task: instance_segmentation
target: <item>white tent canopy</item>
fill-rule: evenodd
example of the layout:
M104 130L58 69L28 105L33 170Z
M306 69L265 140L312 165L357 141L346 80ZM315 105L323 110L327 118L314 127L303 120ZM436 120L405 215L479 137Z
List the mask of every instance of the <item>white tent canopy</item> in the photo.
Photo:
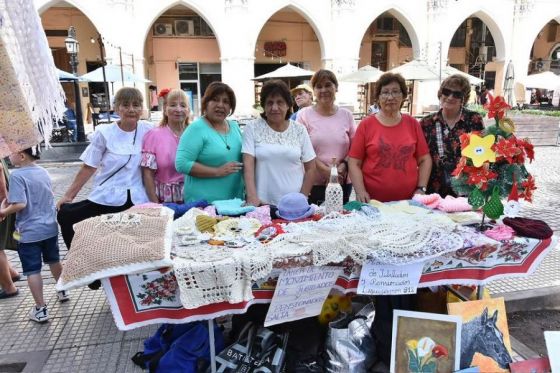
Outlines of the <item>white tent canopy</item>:
M444 79L452 75L457 74L461 75L467 78L468 79L470 84L473 85L478 85L484 82L484 80L464 72L455 68L451 66L448 65L442 68L442 79Z
M151 81L138 76L123 67L122 71L120 65L115 65L109 64L105 66L105 73L106 77L105 81L110 82L118 82L122 81L127 82L144 83L148 83ZM80 79L93 82L104 82L103 76L102 67L100 67L95 70L81 76Z
M560 77L552 72L548 71L541 73L530 75L523 79L522 78L522 82L526 88L538 88L542 89L555 90L560 87Z
M343 76L339 80L343 82L355 83L364 84L369 83L376 82L383 73L383 71L369 65L367 65L360 68L356 71Z
M407 80L439 80L439 76L425 61L417 60L412 61L397 67L390 70L391 73L397 73L403 76Z
M307 77L311 77L315 72L308 70L287 63L287 64L273 71L259 76L254 78L253 80L259 80L287 78L295 78L300 77L302 78Z

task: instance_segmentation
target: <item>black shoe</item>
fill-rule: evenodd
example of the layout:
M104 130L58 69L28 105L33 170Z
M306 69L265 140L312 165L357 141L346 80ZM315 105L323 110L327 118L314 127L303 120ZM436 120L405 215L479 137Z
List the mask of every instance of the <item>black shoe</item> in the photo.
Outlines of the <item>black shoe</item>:
M101 287L101 283L100 280L95 280L95 281L87 285L91 290L97 290Z

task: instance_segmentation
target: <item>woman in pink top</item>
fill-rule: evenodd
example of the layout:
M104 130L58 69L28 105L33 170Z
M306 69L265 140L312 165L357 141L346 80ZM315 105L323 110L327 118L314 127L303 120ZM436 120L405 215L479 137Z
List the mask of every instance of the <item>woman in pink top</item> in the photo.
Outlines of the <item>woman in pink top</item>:
M149 131L144 137L141 164L142 168L144 185L148 196L151 202L160 203L166 202L183 203L183 197L184 175L177 172L175 168L175 158L179 139L187 125L190 112L186 95L182 90L174 89L164 95L163 110L163 118L160 126Z
M338 85L337 77L329 70L321 69L314 74L311 81L317 104L299 110L296 121L301 123L307 128L316 156L316 177L309 198L310 203L320 204L324 201L326 185L329 180L332 159L336 158L339 180L343 187L345 204L348 200L353 188L348 179L348 170L347 157L355 130L354 120L351 112L334 104Z

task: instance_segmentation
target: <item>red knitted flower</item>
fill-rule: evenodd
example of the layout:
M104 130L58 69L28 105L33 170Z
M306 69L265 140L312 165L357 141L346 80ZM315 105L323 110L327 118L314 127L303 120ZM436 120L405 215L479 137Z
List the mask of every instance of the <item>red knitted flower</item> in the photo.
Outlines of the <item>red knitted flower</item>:
M526 201L531 202L532 202L533 191L537 189L536 185L535 184L535 180L533 176L529 175L527 178L527 180L522 182L522 186L524 189L522 193L521 192L521 197L525 199Z
M158 97L163 98L165 98L167 95L171 90L170 88L165 88L161 90L158 96Z
M511 106L507 104L502 96L498 96L494 98L493 96L489 94L489 101L484 107L488 112L488 117L491 118L497 117L498 119L502 119L506 113L507 109L511 109Z
M487 161L482 167L474 167L468 166L464 167L464 171L468 174L467 184L472 185L476 185L479 189L483 191L487 189L488 185L488 181L497 178L498 174L494 172L490 171Z
M522 149L519 149L517 139L512 135L509 139L502 138L496 143L492 146L492 150L496 151L496 161L502 160L506 160L509 164L515 163L523 163L523 160L520 162L515 157L523 153Z

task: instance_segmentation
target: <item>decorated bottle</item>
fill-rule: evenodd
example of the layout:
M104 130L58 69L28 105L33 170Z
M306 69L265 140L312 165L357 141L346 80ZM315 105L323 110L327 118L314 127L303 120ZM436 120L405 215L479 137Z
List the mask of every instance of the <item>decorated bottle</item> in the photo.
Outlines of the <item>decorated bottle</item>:
M336 162L336 158L332 158L332 163L329 182L326 188L325 195L325 200L324 204L327 214L333 211L342 212L343 208L343 191L341 186L338 180L338 172Z

